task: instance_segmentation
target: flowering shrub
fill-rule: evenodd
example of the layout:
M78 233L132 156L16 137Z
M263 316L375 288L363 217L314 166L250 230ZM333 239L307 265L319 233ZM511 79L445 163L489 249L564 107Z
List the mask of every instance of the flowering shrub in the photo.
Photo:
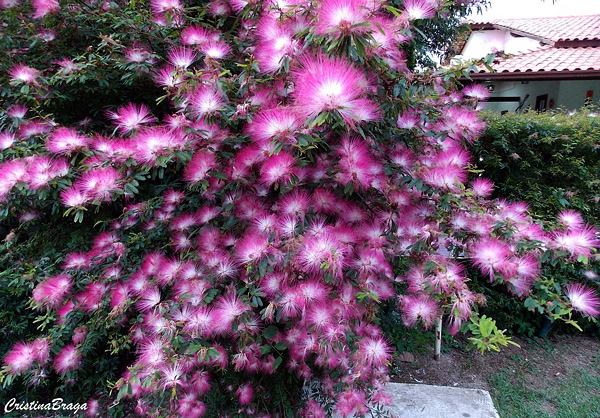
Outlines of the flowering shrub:
M435 2L416 0L387 4L363 0L286 3L233 0L186 6L178 1L152 0L150 9L131 3L57 3L44 0L28 5L4 0L2 15L12 33L45 42L59 54L35 54L36 43L11 50L5 76L0 184L1 218L8 231L3 250L4 279L21 294L31 292L30 306L39 317L13 332L24 337L3 355L3 386L24 383L40 391L47 385L62 396L89 397L87 414L101 414L103 390L114 388L117 398L135 398L138 413L151 416L284 415L324 416L335 409L340 415L365 414L370 404L383 404L389 399L382 391L392 350L375 321L380 301L396 300L406 325L431 325L442 317L453 334L465 323L477 324L477 305L486 301L470 288L464 265L476 266L492 283L507 286L516 297L526 297L537 282L544 261L588 262L595 257L596 233L573 212L562 213L558 228L546 232L528 216L526 204L490 200L492 182L474 175L467 146L476 142L484 126L473 109L475 90L459 93L455 81L462 71L416 75L407 68L401 48L411 39L413 21L449 11ZM555 287L533 307L570 322L572 311L597 316L600 300L582 283ZM301 395L305 381L315 381L316 397L309 400ZM22 15L33 7L35 21L23 23ZM485 320L485 334L501 335Z

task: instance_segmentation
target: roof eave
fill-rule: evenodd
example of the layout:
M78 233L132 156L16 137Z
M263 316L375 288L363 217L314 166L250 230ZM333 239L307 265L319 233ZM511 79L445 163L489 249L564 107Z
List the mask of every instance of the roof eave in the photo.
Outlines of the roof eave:
M471 73L470 76L474 81L525 81L548 80L565 80L600 79L600 70L571 70L569 71L547 71L511 72L501 72L489 73L485 72L479 73Z
M498 24L494 23L477 23L473 24L470 24L472 31L487 30L503 30L519 36L526 37L533 39L546 44L554 46L555 42L554 40L536 35L531 33L519 30L511 27Z

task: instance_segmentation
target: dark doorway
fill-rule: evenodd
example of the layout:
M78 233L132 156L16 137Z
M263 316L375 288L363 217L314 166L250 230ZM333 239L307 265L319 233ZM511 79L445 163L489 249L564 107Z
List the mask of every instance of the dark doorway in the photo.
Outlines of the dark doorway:
M547 110L548 99L548 95L546 94L544 95L540 95L536 97L536 101L535 110L539 112L542 112Z

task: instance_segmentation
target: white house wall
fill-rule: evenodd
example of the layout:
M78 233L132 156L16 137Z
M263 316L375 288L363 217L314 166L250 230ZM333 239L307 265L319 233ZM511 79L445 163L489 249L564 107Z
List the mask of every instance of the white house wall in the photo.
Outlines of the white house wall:
M535 109L536 101L537 96L548 94L548 104L552 99L554 102L554 109L561 107L567 110L573 110L581 108L585 103L586 95L588 91L593 91L593 98L592 103L596 105L600 105L600 80L566 80L562 81L531 81L524 84L521 81L511 82L493 82L481 83L484 85L494 85L494 91L490 97L520 97L521 101L529 93L529 97L524 104L522 110L526 110L528 108ZM506 110L513 113L519 105L517 102L491 102L489 103L481 103L479 108L484 108L499 112Z
M531 81L524 84L518 81L514 82L500 82L484 83L484 85L494 84L494 91L490 97L519 97L522 101L528 93L529 97L523 105L522 110L526 110L529 106L534 110L537 96L541 95L548 94L548 101L554 98L555 108L558 101L561 81ZM482 103L481 107L500 112L506 110L510 112L514 112L520 104L517 102L492 102L490 103Z
M581 108L585 103L586 94L589 90L593 92L593 104L598 105L600 104L600 80L569 80L567 81L562 81L560 87L558 98L558 105L566 109L571 110Z
M538 49L540 48L540 42L534 39L523 37L513 36L510 32L501 30L486 30L472 32L464 47L461 56L463 60L476 59L482 58L489 54L503 51L507 54L516 54Z

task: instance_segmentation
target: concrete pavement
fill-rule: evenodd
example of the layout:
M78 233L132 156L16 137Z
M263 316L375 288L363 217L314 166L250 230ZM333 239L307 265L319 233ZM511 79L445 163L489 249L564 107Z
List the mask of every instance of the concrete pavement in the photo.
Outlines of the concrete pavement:
M413 384L389 383L387 387L387 393L393 398L393 404L389 409L390 414L397 418L500 418L487 391L478 389L468 389L427 385Z

